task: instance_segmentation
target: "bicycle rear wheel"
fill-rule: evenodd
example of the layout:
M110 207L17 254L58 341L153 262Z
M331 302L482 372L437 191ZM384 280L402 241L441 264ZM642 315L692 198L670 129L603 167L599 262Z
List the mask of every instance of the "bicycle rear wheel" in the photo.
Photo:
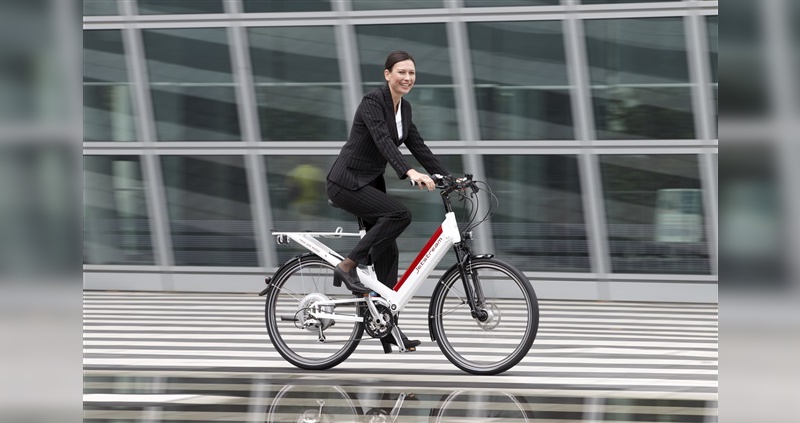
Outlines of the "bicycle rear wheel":
M519 270L507 263L493 258L476 258L471 260L470 270L485 295L484 309L489 317L482 320L472 316L460 272L455 265L442 277L431 298L430 311L432 333L444 355L457 367L472 374L497 374L506 371L521 361L529 351L538 331L539 315L538 301L529 280Z
M333 266L315 255L303 255L288 262L274 275L271 288L266 297L265 314L266 327L271 341L282 357L299 368L311 370L322 370L336 366L348 358L359 344L363 329L363 322L336 321L326 319L316 320L309 313L314 302L329 299L343 299L354 298L353 294L343 286L338 288L333 286ZM345 315L360 315L360 308L354 303L344 303L334 306L323 306L324 311ZM320 337L320 325L323 329Z

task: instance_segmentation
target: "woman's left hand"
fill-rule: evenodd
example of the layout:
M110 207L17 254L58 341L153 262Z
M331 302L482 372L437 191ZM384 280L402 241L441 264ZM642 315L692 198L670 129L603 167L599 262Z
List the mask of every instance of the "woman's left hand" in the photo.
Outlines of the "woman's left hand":
M435 184L433 180L429 175L421 173L413 169L411 169L406 173L413 183L417 185L421 189L426 189L426 187L429 192L435 189Z

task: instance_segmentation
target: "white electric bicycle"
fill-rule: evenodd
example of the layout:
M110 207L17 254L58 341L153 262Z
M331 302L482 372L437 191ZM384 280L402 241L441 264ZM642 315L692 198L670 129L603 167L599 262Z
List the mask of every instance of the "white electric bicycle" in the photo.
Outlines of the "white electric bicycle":
M452 246L457 262L439 279L431 297L427 315L429 333L449 361L462 370L474 374L497 374L512 368L526 356L536 336L539 322L539 306L533 287L523 273L515 267L488 254L475 255L471 252L468 242L472 237L472 229L489 217L497 205L496 198L485 183L472 180L472 174L462 178L434 175L445 209L445 219L392 289L377 280L372 267L357 270L360 281L378 295L354 294L342 286L334 286L333 267L343 260L343 256L322 243L318 238L364 237L364 222L359 219L359 233L345 233L339 228L333 232L273 232L279 244L296 243L311 251L288 261L266 280L267 286L259 295L266 296L265 314L266 328L273 344L282 357L299 368L313 370L332 368L347 359L360 343L364 332L372 338L381 338L389 334L393 336L400 352L406 352L397 324L397 317ZM463 232L459 230L450 198L454 194L471 206ZM477 192L485 190L493 201L484 217L478 221Z

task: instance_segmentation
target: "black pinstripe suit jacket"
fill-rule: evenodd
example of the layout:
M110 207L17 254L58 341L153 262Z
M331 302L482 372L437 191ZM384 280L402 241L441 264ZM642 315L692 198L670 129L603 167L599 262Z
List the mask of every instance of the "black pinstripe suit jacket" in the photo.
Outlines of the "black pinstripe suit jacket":
M391 95L388 86L384 86L368 93L364 96L356 112L348 141L344 145L329 173L327 179L347 189L356 190L371 183L384 174L388 162L401 180L407 178L406 172L412 168L399 150L399 146L404 142L413 155L429 174L447 174L446 169L425 144L412 120L411 106L405 99L401 100L401 107L403 130L403 138L398 138Z

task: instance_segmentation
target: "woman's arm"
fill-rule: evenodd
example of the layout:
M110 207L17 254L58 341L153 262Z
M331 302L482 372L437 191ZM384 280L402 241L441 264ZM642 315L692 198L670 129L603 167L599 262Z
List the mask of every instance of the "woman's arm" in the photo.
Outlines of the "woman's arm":
M379 151L397 173L399 179L404 179L408 176L407 172L412 169L389 134L383 106L377 101L369 97L364 97L359 107L359 111L363 120Z
M409 126L409 133L405 143L413 155L430 174L434 174L449 175L449 173L438 158L433 154L420 135L416 127L412 122Z

